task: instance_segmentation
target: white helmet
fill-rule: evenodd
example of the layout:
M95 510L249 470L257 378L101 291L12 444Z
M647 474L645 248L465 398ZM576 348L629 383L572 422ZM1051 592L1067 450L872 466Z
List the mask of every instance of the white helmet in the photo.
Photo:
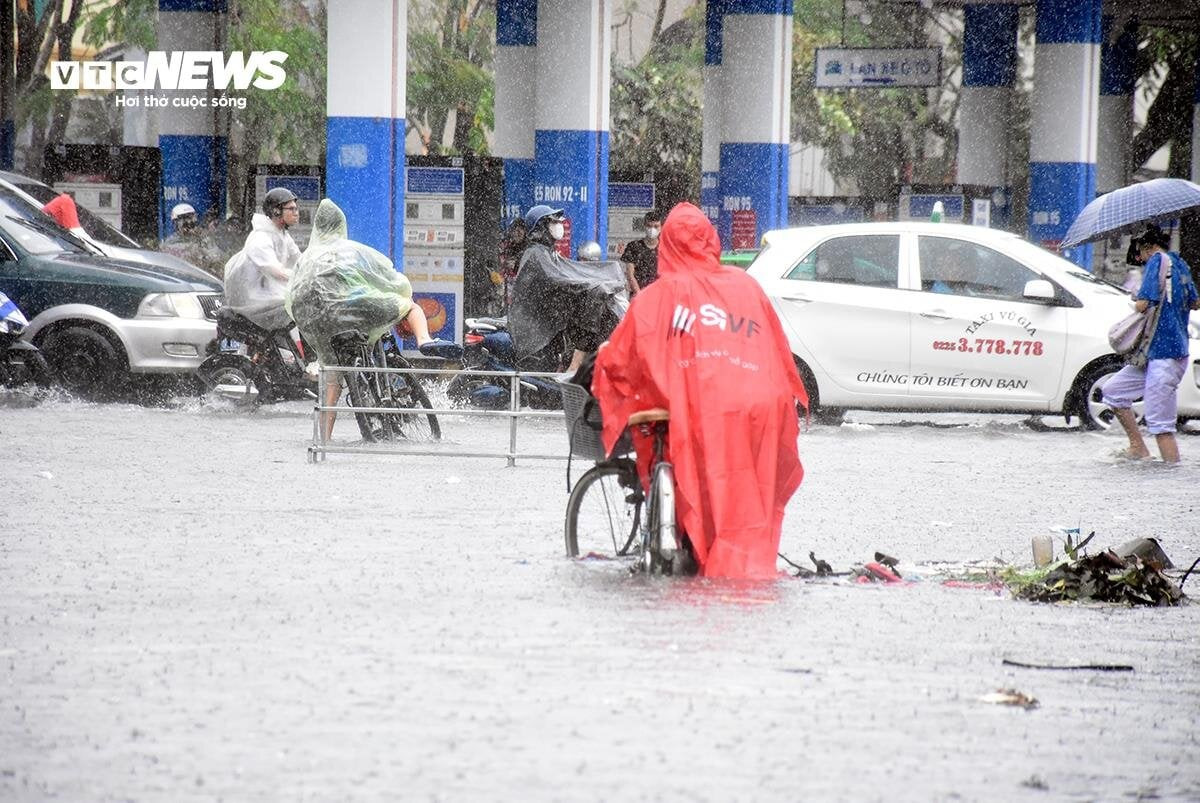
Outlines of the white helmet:
M603 252L599 244L594 241L588 241L581 245L578 250L577 255L579 261L600 261L603 257Z
M195 209L190 204L184 203L178 203L172 209L170 215L172 222L185 215L196 215Z

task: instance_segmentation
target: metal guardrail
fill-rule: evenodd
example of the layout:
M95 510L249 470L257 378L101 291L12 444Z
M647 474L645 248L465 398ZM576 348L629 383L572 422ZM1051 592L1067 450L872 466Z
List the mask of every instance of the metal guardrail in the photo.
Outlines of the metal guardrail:
M327 455L333 453L358 454L373 454L451 457L505 457L509 466L515 466L518 458L530 460L568 460L566 450L560 454L522 453L518 452L518 422L523 419L548 418L564 419L562 410L522 410L520 406L520 387L522 378L531 377L553 379L560 377L559 373L514 371L491 371L472 369L436 368L351 367L331 365L321 367L318 378L318 398L313 410L313 438L308 450L308 463L323 462ZM325 404L328 374L335 373L362 372L453 376L464 375L510 379L509 409L491 410L468 408L372 408ZM477 416L509 419L509 443L506 451L473 451L433 448L421 448L411 441L400 439L379 443L340 443L324 440L321 423L324 412L345 413L364 412L433 414L439 416L439 423L444 429L443 415L472 417ZM438 441L423 442L436 446Z

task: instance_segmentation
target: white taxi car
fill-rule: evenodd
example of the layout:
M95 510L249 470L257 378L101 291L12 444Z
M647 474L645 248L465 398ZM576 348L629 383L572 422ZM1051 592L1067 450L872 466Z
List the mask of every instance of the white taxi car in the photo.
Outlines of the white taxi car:
M762 285L777 310L819 420L838 420L844 409L1050 413L1079 416L1088 428L1108 428L1114 419L1100 399L1100 386L1122 363L1107 345L1107 328L1131 311L1129 294L1065 260L1010 233L968 225L900 222L832 225L772 231L765 235L763 250L747 271ZM1179 416L1184 419L1200 417L1200 326L1190 326L1190 368L1179 388Z

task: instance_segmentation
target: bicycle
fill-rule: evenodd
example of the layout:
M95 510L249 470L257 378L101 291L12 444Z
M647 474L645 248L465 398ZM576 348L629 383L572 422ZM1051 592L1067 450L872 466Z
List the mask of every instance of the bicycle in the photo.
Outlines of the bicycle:
M368 409L355 411L354 415L364 441L375 442L404 438L408 440L437 440L441 438L440 426L435 413L413 412L420 408L432 410L432 404L416 374L347 370L344 378L352 407ZM330 338L339 364L351 369L384 367L410 371L414 366L393 348L388 348L389 343L394 344L392 333L387 333L374 344L370 344L366 334L357 330L347 330ZM396 412L390 412L387 408L401 408Z
M597 437L601 426L595 401L584 387L562 382L572 453L597 461L572 488L567 504L564 531L567 556L575 558L592 556L635 559L636 568L648 573L689 574L691 556L681 544L677 529L673 465L664 459L670 412L661 408L647 409L630 416L628 427L654 439L648 496L643 490L634 459L626 456L631 442L619 443L612 458L605 455Z

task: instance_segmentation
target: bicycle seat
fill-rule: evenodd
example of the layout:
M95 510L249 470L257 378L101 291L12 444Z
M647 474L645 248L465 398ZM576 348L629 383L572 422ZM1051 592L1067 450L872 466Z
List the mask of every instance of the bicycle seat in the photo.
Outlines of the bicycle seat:
M664 408L651 408L631 414L628 420L628 425L631 426L659 421L669 421L670 416L668 410Z
M355 349L367 344L367 334L358 330L345 330L335 334L330 338L330 342L333 348L337 351L342 351L348 349Z

